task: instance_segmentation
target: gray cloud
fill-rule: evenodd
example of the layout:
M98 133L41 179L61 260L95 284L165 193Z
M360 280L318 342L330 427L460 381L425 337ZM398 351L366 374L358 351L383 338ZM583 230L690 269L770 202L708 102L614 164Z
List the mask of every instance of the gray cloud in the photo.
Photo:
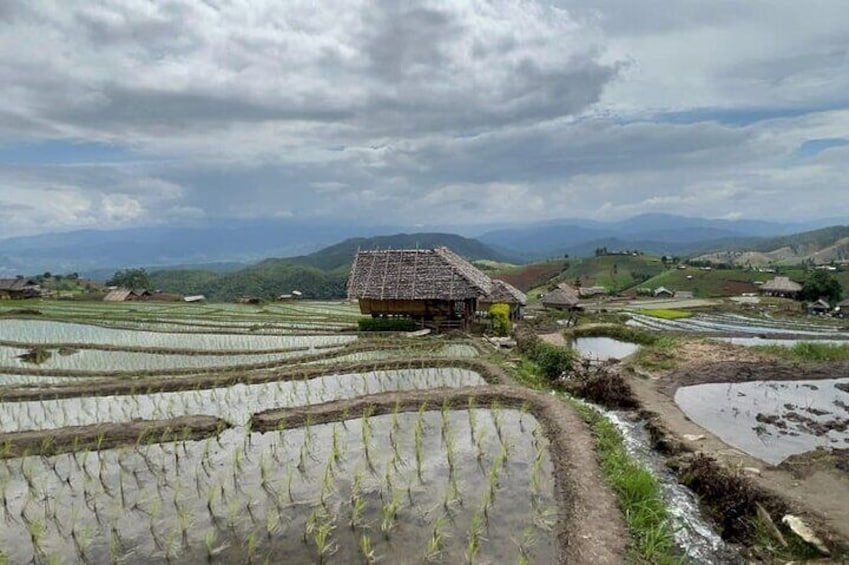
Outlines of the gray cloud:
M845 188L845 148L828 148L812 158L799 157L798 150L808 140L847 136L848 43L842 26L849 12L842 0L824 0L814 11L789 0L777 0L770 8L736 2L592 0L457 2L255 2L170 0L166 2L10 0L0 3L0 200L16 204L13 222L5 214L0 236L84 226L114 227L208 216L317 216L444 224L447 209L454 220L468 222L572 216L615 217L647 211L766 216L830 214L827 198ZM118 162L23 166L3 157L4 146L18 149L23 142L34 144L88 143L120 148L129 154ZM822 196L793 206L802 188ZM683 113L691 116L685 124L662 118ZM737 125L715 117L721 114L742 116Z

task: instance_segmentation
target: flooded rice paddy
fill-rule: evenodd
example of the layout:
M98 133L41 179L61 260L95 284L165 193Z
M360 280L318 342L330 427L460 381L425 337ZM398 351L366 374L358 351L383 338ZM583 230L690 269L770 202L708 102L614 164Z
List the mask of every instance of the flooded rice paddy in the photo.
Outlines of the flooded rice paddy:
M777 464L792 455L806 452L821 447L849 448L849 378L838 379L786 381L756 381L740 383L711 383L678 388L674 400L690 419L716 435L726 443L770 464Z
M672 320L662 319L632 311L628 325L654 330L714 334L735 334L768 336L773 338L788 337L800 337L822 339L849 339L849 332L843 330L837 322L829 320L799 320L774 318L770 316L747 316L736 314L711 314L699 313L690 318Z
M251 433L242 428L227 431L215 439L0 461L0 487L2 495L0 542L10 562L233 563L263 562L320 563L384 562L389 563L458 562L464 558L479 563L555 562L553 466L539 424L532 416L515 410L475 409L402 413L265 433Z
M470 370L454 368L430 368L375 371L369 373L328 375L307 380L288 381L246 385L242 384L220 388L127 395L81 397L15 402L0 402L0 429L6 432L86 425L108 422L128 422L135 419L164 419L190 415L207 415L219 417L231 423L243 426L253 413L273 408L304 406L382 392L416 390L450 387L477 386L487 384L479 374Z

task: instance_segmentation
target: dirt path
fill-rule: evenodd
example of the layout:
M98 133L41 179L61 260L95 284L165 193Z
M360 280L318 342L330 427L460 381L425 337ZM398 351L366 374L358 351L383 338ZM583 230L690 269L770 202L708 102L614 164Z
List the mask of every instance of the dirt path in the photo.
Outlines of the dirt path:
M849 363L834 363L803 365L762 360L754 362L752 358L734 361L716 362L719 351L706 345L692 349L693 355L687 357L687 350L681 352L685 357L683 366L675 371L646 378L632 377L629 382L640 403L646 411L656 414L673 444L680 443L688 450L707 454L717 459L729 469L743 470L758 486L783 499L798 513L807 516L812 522L821 524L845 540L849 540L849 473L830 463L809 462L792 469L789 465L772 466L727 444L709 431L694 423L681 411L673 400L675 391L680 386L711 382L739 382L755 380L782 380L832 378L849 374ZM750 356L742 352L740 359Z
M299 408L271 410L255 414L251 421L253 429L263 431L276 430L281 421L288 428L304 425L308 419L313 424L359 417L366 411L371 415L387 414L396 411L417 411L424 402L438 410L444 403L453 408L467 408L471 399L476 407L486 406L498 401L500 406L525 407L543 424L549 441L558 501L560 509L556 530L560 550L559 562L563 564L611 564L623 562L628 535L614 495L602 477L596 461L595 444L586 426L570 408L555 397L539 394L522 387L499 385L491 386L404 392L390 392Z
M0 458L15 458L27 455L51 455L70 452L106 449L139 443L178 441L194 440L216 435L231 425L217 417L197 415L161 420L136 420L124 423L106 423L84 426L77 426L42 430L0 433Z

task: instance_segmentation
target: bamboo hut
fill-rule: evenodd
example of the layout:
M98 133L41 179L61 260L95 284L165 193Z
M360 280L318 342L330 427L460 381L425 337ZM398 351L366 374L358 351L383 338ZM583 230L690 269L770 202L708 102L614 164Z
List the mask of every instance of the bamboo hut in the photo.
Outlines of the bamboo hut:
M34 280L21 277L6 279L0 279L0 299L23 299L40 297L42 294L42 290L39 284Z
M433 249L359 251L356 255L348 282L348 299L358 300L361 313L374 317L387 316L398 316L419 319L426 325L468 329L475 315L479 301L493 293L493 282L489 277L463 258L444 247Z
M571 310L579 308L579 292L573 287L566 283L560 283L557 287L544 294L541 298L541 302L545 308L549 308L561 310Z
M527 303L527 297L523 292L506 282L498 279L492 279L493 291L485 297L482 297L479 302L479 308L482 310L488 310L490 306L501 303L506 304L510 307L510 317L513 321L522 317L522 310Z
M795 282L784 276L777 276L763 284L760 288L762 294L767 296L793 298L797 298L802 290L802 285Z

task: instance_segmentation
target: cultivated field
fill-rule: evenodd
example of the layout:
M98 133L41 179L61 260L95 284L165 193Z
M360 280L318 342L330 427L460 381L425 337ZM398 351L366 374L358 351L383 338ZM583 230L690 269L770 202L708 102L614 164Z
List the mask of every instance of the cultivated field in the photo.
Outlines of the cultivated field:
M610 563L623 549L615 526L609 534L590 536L604 512L618 514L608 499L572 521L585 491L596 497L605 490L592 478L574 477L573 467L595 467L593 451L566 431L580 423L560 402L507 383L500 369L480 359L480 344L462 339L361 336L353 331L359 313L349 303L303 302L262 306L135 303L116 304L41 301L0 305L0 563L277 562L281 554L291 563L562 562L593 554Z

